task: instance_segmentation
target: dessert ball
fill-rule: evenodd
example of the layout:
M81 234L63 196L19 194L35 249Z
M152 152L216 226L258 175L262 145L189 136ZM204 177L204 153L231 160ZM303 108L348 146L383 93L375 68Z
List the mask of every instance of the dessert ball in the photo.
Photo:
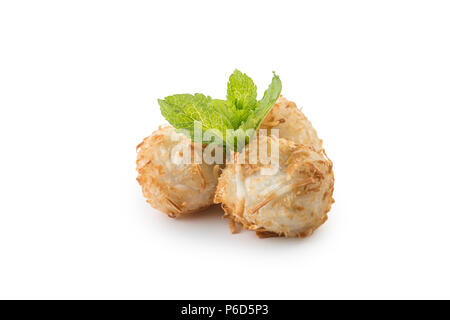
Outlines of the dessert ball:
M327 220L327 214L333 202L334 175L332 169L332 163L322 151L318 151L309 146L297 144L289 140L272 136L259 135L252 140L240 154L236 154L232 162L227 165L220 176L215 198L215 203L221 203L227 217L233 222L237 222L247 229L256 231L257 235L261 237L279 236L292 237L304 237L309 235Z
M194 156L199 150L191 140L183 134L179 133L171 126L161 127L150 136L146 138L137 146L137 167L138 175L137 180L142 188L143 193L148 202L155 208L165 213L171 217L192 213L206 209L212 205L218 179L218 165L208 164L202 160L198 163L194 163Z
M279 138L290 140L298 144L302 144L310 146L319 152L322 148L322 140L318 138L317 133L311 123L297 106L294 102L288 100L284 97L280 95L280 96L276 103L261 124L260 129L266 129L269 135L272 129L278 129Z

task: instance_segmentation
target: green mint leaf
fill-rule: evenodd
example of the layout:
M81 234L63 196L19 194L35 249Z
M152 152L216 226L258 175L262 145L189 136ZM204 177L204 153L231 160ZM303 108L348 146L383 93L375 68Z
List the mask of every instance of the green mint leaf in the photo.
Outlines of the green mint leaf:
M231 102L235 106L237 110L244 109L254 109L257 102L256 98L257 94L257 89L252 79L245 74L236 69L229 78L227 89L227 100Z
M265 92L263 97L260 101L256 101L256 87L251 78L236 69L229 79L227 91L227 100L213 99L202 94L177 94L158 100L162 114L171 125L188 136L194 141L207 144L217 143L239 151L247 144L277 100L281 92L282 87L280 78L274 73L271 84ZM200 137L195 137L194 132L202 133Z
M219 113L228 120L231 125L231 127L234 127L233 123L235 116L235 110L231 102L227 101L228 100L213 99L210 104L209 107Z
M220 102L202 94L176 94L165 98L164 100L159 99L158 101L162 115L171 125L177 129L182 129L190 133L190 138L194 140L194 129L196 125L200 124L202 131L202 137L204 131L211 130L215 132L218 139L205 141L207 144L212 142L219 143L224 143L226 136L226 130L232 127L231 123L226 112L220 110L226 111L225 107L219 109Z
M256 131L277 100L280 95L282 88L282 84L280 78L273 71L273 76L272 81L268 88L265 92L263 97L259 102L258 100L257 106L240 126L239 128L244 130L253 129Z

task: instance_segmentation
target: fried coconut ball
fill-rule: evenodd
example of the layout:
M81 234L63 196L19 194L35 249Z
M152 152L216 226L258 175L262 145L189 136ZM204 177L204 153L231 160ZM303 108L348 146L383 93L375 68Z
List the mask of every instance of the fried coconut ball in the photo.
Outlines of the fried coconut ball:
M332 197L334 182L332 164L323 151L317 152L312 147L296 144L286 139L260 135L258 145L258 139L253 139L239 155L235 155L233 163L227 165L220 177L215 199L215 203L221 203L226 215L229 219L231 231L235 231L235 222L241 224L247 229L256 231L259 237L283 236L290 237L306 237L327 220L327 214L334 201ZM268 147L268 155L259 155L255 164L248 160L256 156L259 150L265 143ZM279 156L273 156L272 150L276 147L276 141L279 146ZM270 167L275 168L269 175L265 171ZM245 155L245 162L237 163ZM272 139L275 145L268 144Z
M183 150L189 150L192 160L195 150L192 141L181 133L177 133L173 127L168 126L160 128L138 145L137 166L138 176L137 180L142 187L143 193L149 203L155 208L166 213L169 217L174 217L203 210L212 205L218 177L218 166L209 165L204 162L200 164L186 164L179 161L173 161L173 153L183 157Z
M269 135L272 129L279 129L279 138L282 138L290 140L298 144L302 144L310 146L319 152L322 148L322 140L318 138L317 133L311 123L297 106L294 102L288 100L284 97L281 94L276 103L271 110L262 123L260 129L267 129Z

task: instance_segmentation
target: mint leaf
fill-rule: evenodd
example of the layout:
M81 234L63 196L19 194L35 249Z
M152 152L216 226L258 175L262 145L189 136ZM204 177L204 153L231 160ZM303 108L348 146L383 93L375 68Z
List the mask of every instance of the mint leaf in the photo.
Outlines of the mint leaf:
M224 117L230 122L232 128L233 126L234 128L234 123L236 119L234 119L236 114L235 113L235 109L231 102L226 100L214 99L210 103L209 107L221 114Z
M221 111L221 109L217 107L219 103L208 96L201 94L197 94L193 95L189 94L176 94L165 98L164 100L159 99L158 101L162 115L171 125L177 129L183 129L188 131L191 135L190 139L194 139L194 129L196 122L201 124L202 133L207 130L214 130L221 143L226 140L226 130L231 128L232 126L227 114Z
M265 92L263 97L259 102L258 100L257 106L240 126L239 128L244 130L253 129L256 131L277 100L280 95L282 88L282 84L280 78L273 71L273 76L272 81L268 88Z
M256 106L256 102L257 90L255 85L252 79L245 74L236 69L231 75L229 79L227 90L227 100L231 102L235 106L237 110L244 109L252 109Z
M281 92L282 87L280 78L274 73L271 84L265 92L263 97L260 101L256 101L256 87L251 78L236 69L229 79L227 90L227 100L213 99L202 94L177 94L158 100L162 114L171 125L177 129L181 130L194 141L208 144L217 143L239 151L245 146L275 103ZM202 133L200 138L194 137L195 127ZM204 135L207 130L209 135Z

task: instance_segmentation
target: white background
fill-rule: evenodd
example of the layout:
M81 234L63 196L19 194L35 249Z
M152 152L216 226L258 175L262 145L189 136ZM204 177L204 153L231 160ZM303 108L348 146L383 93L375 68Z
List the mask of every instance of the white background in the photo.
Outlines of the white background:
M450 4L444 1L190 1L1 1L0 14L0 298L249 298L450 298L449 122L450 108ZM335 167L335 202L327 223L307 239L258 239L251 231L232 236L218 209L181 220L170 219L146 204L135 178L135 146L163 122L156 100L171 94L200 92L224 99L228 75L237 67L253 77L262 95L275 69L283 81L283 94L298 104L314 124Z

